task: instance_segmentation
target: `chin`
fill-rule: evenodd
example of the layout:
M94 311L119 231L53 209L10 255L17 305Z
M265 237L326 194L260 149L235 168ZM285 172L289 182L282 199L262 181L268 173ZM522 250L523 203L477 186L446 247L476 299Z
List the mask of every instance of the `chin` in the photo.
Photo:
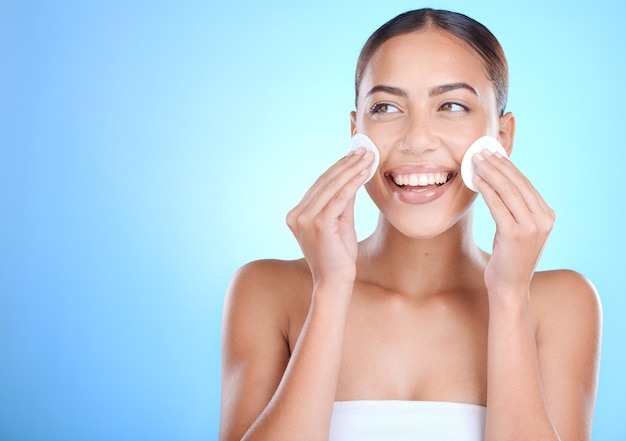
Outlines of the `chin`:
M452 230L459 232L471 231L471 225L473 209L473 204L477 194L472 192L468 197L469 192L452 199L442 198L438 201L431 204L413 205L387 201L387 203L380 204L373 198L381 213L381 220L394 230L410 239L423 240L433 239Z

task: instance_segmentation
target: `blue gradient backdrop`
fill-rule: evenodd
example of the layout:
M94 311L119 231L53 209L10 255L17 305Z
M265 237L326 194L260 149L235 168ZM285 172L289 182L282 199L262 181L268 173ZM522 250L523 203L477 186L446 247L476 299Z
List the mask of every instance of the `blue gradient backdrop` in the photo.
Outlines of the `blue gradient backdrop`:
M353 109L353 70L360 46L374 29L397 13L427 4L411 1L308 1L224 1L69 2L0 1L0 439L13 441L58 440L216 440L219 415L220 320L225 288L235 269L249 260L266 257L295 258L300 254L283 218L317 176L345 152L349 138L348 112ZM626 394L624 338L626 334L624 283L624 135L626 11L623 0L514 2L431 1L430 6L459 10L483 22L498 36L508 55L511 69L510 108L519 121L514 158L560 215L540 268L569 267L589 275L601 293L605 313L602 369L594 431L594 440L626 440L623 400ZM375 225L376 212L363 192L357 203L358 236L365 237ZM489 248L494 225L479 201L476 231L478 242Z

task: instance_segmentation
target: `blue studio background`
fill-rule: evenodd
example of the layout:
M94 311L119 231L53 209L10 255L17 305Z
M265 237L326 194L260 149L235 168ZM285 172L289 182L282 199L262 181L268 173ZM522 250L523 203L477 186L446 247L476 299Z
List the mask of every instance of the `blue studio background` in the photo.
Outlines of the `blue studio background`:
M346 151L349 139L348 112L353 109L353 72L359 49L371 32L396 14L415 7L430 6L459 10L483 22L498 36L508 55L511 72L510 110L517 114L518 127L513 160L526 172L560 216L540 268L569 267L585 273L597 286L604 305L604 334L601 375L594 430L594 440L626 440L623 400L626 395L625 364L626 300L622 293L626 242L623 227L625 142L624 137L626 6L622 0L501 2L497 1L322 1L299 4L293 1L0 1L0 439L13 441L128 440L217 440L220 384L220 326L224 292L234 270L249 260L267 257L294 259L300 252L283 219L318 175ZM362 191L357 202L357 229L361 239L373 230L377 212ZM494 230L483 203L478 201L476 239L488 249Z

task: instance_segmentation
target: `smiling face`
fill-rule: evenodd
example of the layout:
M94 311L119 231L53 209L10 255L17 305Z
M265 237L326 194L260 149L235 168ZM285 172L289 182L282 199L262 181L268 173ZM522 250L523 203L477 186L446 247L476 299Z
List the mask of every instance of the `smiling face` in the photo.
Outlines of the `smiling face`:
M367 134L380 150L380 167L366 188L388 222L410 237L432 237L448 229L467 214L476 194L465 187L459 172L463 155L471 143L483 135L497 137L510 154L514 125L512 115L499 116L494 85L488 77L478 54L467 45L447 32L433 28L412 32L389 39L376 51L365 68L360 85L356 112L352 114L352 131Z

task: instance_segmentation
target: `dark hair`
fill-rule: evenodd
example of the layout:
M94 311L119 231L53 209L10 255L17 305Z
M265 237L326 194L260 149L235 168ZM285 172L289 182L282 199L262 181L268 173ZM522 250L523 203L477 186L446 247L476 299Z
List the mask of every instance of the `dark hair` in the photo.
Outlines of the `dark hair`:
M355 78L355 89L357 101L363 73L371 58L381 45L391 38L423 29L434 28L444 30L470 46L480 56L487 74L495 87L497 104L500 115L503 115L506 106L508 91L508 66L504 52L496 37L484 26L466 15L445 10L437 10L428 8L406 12L394 18L383 25L372 34L363 47L358 60Z

